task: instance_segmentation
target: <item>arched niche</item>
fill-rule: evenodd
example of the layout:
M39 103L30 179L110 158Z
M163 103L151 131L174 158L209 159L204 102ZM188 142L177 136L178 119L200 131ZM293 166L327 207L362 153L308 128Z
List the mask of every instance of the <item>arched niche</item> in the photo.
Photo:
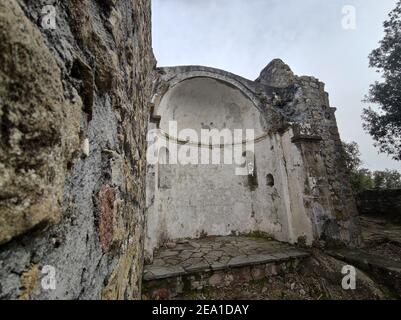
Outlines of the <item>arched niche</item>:
M205 235L227 235L235 233L247 234L256 231L263 231L283 239L282 232L285 228L285 204L276 193L284 187L280 180L276 188L268 187L265 180L266 175L272 172L279 176L283 172L277 164L282 160L280 154L271 152L273 144L278 151L279 147L269 134L265 118L255 100L241 85L236 85L235 78L229 81L206 76L193 76L175 82L169 81L165 91L156 98L153 118L158 120L159 129L168 135L171 142L186 146L179 134L182 130L189 129L196 133L200 139L193 144L204 151L214 149L215 145L195 144L201 142L200 135L202 129L209 130L216 129L220 132L226 130L233 134L233 144L239 144L233 131L242 130L241 147L247 139L246 130L253 130L254 150L249 152L246 147L239 153L243 166L234 161L230 164L203 163L186 165L165 161L155 166L155 189L147 192L152 195L153 201L148 211L148 220L146 246L147 252L151 252L156 247L167 241L182 238L195 238ZM221 155L222 149L226 149L229 144L219 141L217 148ZM170 132L170 121L177 122L177 132ZM168 153L163 149L161 153L164 160Z
M156 109L156 113L160 118L160 129L166 132L169 132L169 121L173 120L177 121L178 131L189 128L193 129L199 133L201 129L228 129L232 130L237 129L253 129L256 136L262 135L266 129L266 123L262 115L251 100L244 92L230 83L217 79L206 77L196 77L184 80L175 85L165 93Z

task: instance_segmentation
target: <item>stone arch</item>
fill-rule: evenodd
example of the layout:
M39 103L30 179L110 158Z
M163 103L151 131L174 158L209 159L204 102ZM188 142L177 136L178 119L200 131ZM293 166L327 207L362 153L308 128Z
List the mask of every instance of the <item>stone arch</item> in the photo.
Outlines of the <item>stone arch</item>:
M224 163L211 161L196 163L188 160L184 165L173 161L168 164L148 166L150 183L147 183L148 211L148 221L145 245L146 255L150 258L154 249L165 242L183 238L196 238L202 235L224 236L235 233L246 234L256 231L265 233L281 241L296 242L299 234L304 235L310 240L312 236L310 220L302 203L304 173L302 153L294 143L292 127L288 126L282 130L277 130L277 120L271 115L278 111L268 103L272 98L272 87L266 87L257 81L253 82L221 70L197 66L183 67L163 68L159 70L159 77L155 83L152 114L150 122L150 128L158 128L159 133L169 141L170 155L179 154L174 148L187 151L197 150L200 154L190 159L202 159L202 155L216 152L219 159L224 159ZM243 149L245 142L250 141L243 132L239 139L234 135L230 141L222 132L222 130L253 129L254 150ZM199 135L202 130L217 130L217 141L209 137L204 142ZM238 164L234 152L227 157L225 151L231 147L234 151L237 146L241 146ZM176 121L176 131L171 131L170 120ZM243 159L252 164L252 170L247 166L243 166ZM182 129L191 129L186 134L180 135ZM226 162L227 158L232 162Z
M249 99L253 102L254 106L260 110L262 110L260 103L251 90L247 88L247 86L242 83L234 78L226 76L211 72L201 71L193 73L189 72L180 74L180 76L171 81L169 89L170 89L182 82L185 81L198 78L207 78L214 79L219 81L224 82L229 85L234 87L239 90Z
M245 89L238 81L225 79L221 77L207 75L203 73L196 74L198 75L185 76L181 79L176 79L163 94L161 94L155 106L154 117L159 118L159 128L166 132L168 128L167 122L173 120L178 120L178 130L186 128L192 128L197 130L199 134L201 129L254 129L257 137L261 136L266 132L267 126L266 122L252 94ZM193 120L199 120L197 123L191 122ZM221 117L225 115L225 119Z

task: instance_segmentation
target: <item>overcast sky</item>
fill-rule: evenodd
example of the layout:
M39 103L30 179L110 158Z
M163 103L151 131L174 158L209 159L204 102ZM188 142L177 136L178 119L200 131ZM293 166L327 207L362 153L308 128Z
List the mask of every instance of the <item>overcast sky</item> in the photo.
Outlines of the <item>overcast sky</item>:
M383 35L383 23L391 9L395 7L396 0L153 0L153 47L159 66L188 65L203 65L223 69L252 80L256 79L263 68L274 58L280 58L288 64L297 75L312 75L326 83L326 89L330 95L331 106L337 107L337 117L341 138L346 141L356 141L360 146L365 167L376 170L389 169L401 169L401 163L393 161L385 155L379 155L370 136L363 131L361 120L362 109L368 105L361 102L369 87L379 76L373 69L369 69L367 56L378 44ZM356 8L356 29L347 30L342 27L343 9L347 4Z

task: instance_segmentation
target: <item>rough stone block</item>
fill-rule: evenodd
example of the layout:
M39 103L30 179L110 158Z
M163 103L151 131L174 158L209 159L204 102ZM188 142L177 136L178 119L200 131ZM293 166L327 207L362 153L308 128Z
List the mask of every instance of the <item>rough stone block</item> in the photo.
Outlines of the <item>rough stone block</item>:
M182 267L178 266L153 266L146 269L146 271L150 274L147 279L151 278L156 279L161 279L179 276L185 274L186 272Z
M280 267L276 264L274 263L270 263L272 264L267 264L265 268L266 272L266 276L268 277L270 276L274 276L278 275L280 271Z
M252 279L255 280L260 280L264 278L265 278L266 274L265 267L263 266L253 266L251 270Z
M234 277L234 281L237 283L245 283L249 282L252 278L251 273L251 268L249 267L242 267L244 268L239 268L231 270Z
M214 273L209 279L209 285L213 287L219 287L223 285L224 283L224 274L222 273Z
M72 99L65 99L63 92L62 75L56 61L37 28L26 16L16 1L4 0L0 4L0 124L2 129L0 151L0 245L34 228L43 228L61 221L61 208L67 164L72 160L72 155L79 147L79 131L82 102L75 90L71 91Z

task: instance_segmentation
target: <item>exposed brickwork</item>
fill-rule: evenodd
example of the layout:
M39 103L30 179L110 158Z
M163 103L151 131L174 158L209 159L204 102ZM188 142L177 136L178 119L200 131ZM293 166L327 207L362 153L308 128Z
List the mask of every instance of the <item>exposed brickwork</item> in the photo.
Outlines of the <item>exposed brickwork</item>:
M100 205L100 212L99 233L100 241L104 252L108 252L110 248L111 243L113 236L113 221L115 201L115 190L109 186L104 186L99 192L98 196L98 200Z

